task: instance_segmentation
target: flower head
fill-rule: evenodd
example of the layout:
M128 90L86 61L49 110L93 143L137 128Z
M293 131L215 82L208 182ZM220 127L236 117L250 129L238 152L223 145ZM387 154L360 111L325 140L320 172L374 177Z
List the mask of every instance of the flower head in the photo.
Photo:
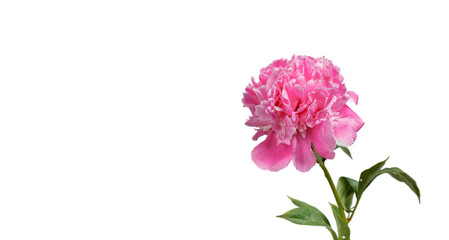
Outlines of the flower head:
M347 106L348 101L358 102L358 96L353 92L347 91L338 67L333 65L331 61L324 58L314 58L307 56L294 56L290 60L282 59L276 60L266 67L260 70L259 81L252 78L250 84L246 87L242 101L244 106L249 108L252 114L245 125L257 128L253 140L257 140L260 136L267 135L266 139L254 148L251 154L252 158L256 165L265 170L277 171L286 167L292 159L295 167L300 171L305 172L310 170L315 165L316 161L312 148L312 143L318 154L327 159L333 159L335 155L334 151L337 145L342 146L350 146L356 138L358 132L364 123L360 117Z

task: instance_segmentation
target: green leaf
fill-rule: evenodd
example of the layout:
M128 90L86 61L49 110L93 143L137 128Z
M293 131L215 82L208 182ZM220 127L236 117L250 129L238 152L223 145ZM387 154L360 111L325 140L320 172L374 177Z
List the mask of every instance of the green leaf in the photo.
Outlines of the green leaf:
M358 185L358 181L355 180L347 177L340 177L337 184L337 192L341 199L341 201L345 211L350 212L351 212L351 209L354 193L357 197Z
M357 198L357 201L351 215L348 220L349 221L351 220L358 205L360 201L362 194L373 181L376 178L380 175L386 173L390 174L392 177L401 182L404 182L417 196L420 203L420 191L414 179L400 169L395 167L391 168L386 168L382 169L386 162L389 158L376 164L370 168L365 170L361 173L357 189L355 193Z
M352 159L353 159L351 154L348 148L346 147L337 145L336 149L337 148L341 148L344 153Z
M327 227L327 228L331 234L333 238L333 240L338 240L338 236L337 235L333 229L329 227Z
M385 168L381 170L377 173L376 177L382 174L387 173L395 179L401 182L404 182L417 196L420 203L420 191L417 185L415 180L412 178L406 173L400 169L396 167L392 167L394 168Z
M346 219L345 216L341 216L341 214L337 206L333 204L330 203L335 220L337 225L338 231L338 240L349 240L350 238L350 230Z
M370 168L363 171L360 176L359 181L357 195L359 201L363 193L366 189L378 175L378 173L385 164L385 163L388 159L387 157L387 159L376 164Z
M332 228L328 220L324 214L316 208L308 204L298 200L289 197L290 199L298 208L295 208L277 217L285 219L296 224L302 225L317 226L323 226L327 228Z

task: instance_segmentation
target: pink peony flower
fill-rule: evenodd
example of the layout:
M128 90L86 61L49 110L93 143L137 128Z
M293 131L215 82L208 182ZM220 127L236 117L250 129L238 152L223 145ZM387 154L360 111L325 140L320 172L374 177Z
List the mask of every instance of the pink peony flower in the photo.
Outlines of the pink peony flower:
M246 123L246 125L257 128L253 140L257 140L260 136L267 135L266 139L254 148L251 154L253 160L257 166L264 170L277 171L286 167L293 158L294 167L302 172L307 172L315 165L316 161L312 148L312 143L318 154L327 159L333 159L335 155L334 151L337 145L342 146L352 145L360 129L364 124L361 118L346 105L348 101L358 102L358 96L353 92L347 91L338 67L333 65L331 61L324 58L314 58L307 56L294 56L290 60L282 59L276 60L266 67L261 69L258 83L253 77L250 84L246 88L242 101L244 106L249 108L252 115Z

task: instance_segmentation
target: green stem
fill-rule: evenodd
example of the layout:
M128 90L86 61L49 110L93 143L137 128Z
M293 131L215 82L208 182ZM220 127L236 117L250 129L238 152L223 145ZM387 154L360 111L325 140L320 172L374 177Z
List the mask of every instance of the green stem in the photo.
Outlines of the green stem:
M334 183L327 169L324 164L324 159L320 160L322 161L318 161L319 164L322 169L323 169L324 173L325 176L328 181L331 188L336 201L341 215L344 219L348 222L348 221L344 212L342 203L337 191Z
M357 201L355 206L354 209L353 209L351 214L347 220L348 222L349 223L352 219L356 209L357 209L357 207L359 203L359 201Z

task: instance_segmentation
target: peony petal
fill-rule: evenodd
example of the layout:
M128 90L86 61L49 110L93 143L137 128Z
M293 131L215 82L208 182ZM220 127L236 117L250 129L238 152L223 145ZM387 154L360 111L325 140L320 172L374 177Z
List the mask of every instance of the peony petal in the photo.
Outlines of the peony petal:
M323 121L307 131L313 144L315 148L319 155L327 159L333 159L335 155L336 140L335 139L332 124L328 121Z
M265 136L265 132L262 130L260 129L259 128L252 138L252 140L257 141L259 137L263 136L264 134Z
M353 119L347 118L343 118L335 121L334 132L335 137L338 145L340 146L344 146L346 147L352 145L355 140L357 135L357 130L356 132L355 127L357 124Z
M353 144L357 137L357 133L364 124L361 118L346 105L341 109L341 117L334 122L334 134L339 146L349 146Z
M351 91L348 91L347 93L349 96L349 101L350 101L354 102L357 106L358 102L358 96L355 92Z
M293 153L295 142L289 145L281 143L277 145L276 132L271 132L266 139L254 148L251 154L252 159L257 166L263 170L278 171L286 167L290 163Z
M341 118L349 118L355 121L356 122L355 129L357 131L359 131L364 124L363 120L351 109L346 105L341 109L340 114L341 112Z
M311 147L311 141L309 137L307 135L305 138L298 134L296 140L297 138L297 146L296 146L294 155L293 159L293 163L296 169L302 172L306 172L310 170L315 164L316 163L316 159Z

